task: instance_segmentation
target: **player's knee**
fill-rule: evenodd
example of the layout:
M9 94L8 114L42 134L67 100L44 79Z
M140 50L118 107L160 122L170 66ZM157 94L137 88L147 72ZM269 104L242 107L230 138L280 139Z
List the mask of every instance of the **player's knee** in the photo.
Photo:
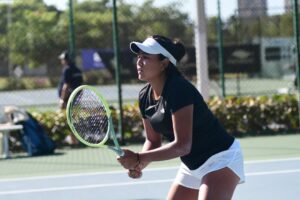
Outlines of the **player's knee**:
M200 187L198 200L231 200L231 197L232 199L234 189L225 188L220 186L210 185L202 184Z

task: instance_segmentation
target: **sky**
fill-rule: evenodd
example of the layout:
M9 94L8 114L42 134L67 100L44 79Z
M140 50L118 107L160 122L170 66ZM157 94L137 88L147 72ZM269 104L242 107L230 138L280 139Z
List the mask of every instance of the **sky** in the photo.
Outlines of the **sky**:
M227 18L234 13L234 12L237 8L237 0L220 0L221 6L221 12L222 18L226 19ZM185 3L182 7L182 11L185 12L189 13L191 19L194 20L196 17L196 1L198 0L180 0ZM206 14L208 16L216 16L217 14L217 0L205 0ZM271 8L272 12L270 13L275 13L282 12L284 8L284 0L268 0L268 7ZM45 3L50 5L54 5L59 9L65 9L67 6L68 0L44 0ZM159 6L173 2L179 0L155 0L153 4L159 7ZM141 3L144 1L142 0L125 0L125 2L132 3ZM85 1L83 0L78 0L81 1Z

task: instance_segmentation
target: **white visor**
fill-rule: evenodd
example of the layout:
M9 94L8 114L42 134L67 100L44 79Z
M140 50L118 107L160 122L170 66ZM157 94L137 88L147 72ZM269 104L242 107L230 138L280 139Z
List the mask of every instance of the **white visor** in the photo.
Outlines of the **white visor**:
M146 53L151 54L161 54L167 58L168 58L171 63L175 66L176 66L176 60L172 54L168 52L165 48L160 45L155 39L151 38L147 38L143 43L137 42L132 42L130 43L130 47L131 51L137 54L139 51L140 50Z

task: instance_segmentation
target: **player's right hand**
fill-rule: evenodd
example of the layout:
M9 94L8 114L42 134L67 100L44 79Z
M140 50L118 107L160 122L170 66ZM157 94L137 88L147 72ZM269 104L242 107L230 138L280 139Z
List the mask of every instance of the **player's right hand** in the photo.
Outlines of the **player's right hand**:
M126 169L135 169L139 163L139 161L136 153L128 149L123 149L124 155L122 156L118 156L117 159L120 164Z

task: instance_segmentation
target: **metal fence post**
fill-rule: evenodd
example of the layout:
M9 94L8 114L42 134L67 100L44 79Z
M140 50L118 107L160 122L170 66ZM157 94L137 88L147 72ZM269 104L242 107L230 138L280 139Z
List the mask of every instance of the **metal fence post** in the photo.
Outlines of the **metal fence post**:
M295 58L296 72L296 76L298 92L298 105L299 123L299 127L300 125L300 78L300 74L299 63L300 57L299 42L300 44L299 37L299 33L298 10L298 0L294 0L293 3L293 19L294 31L295 47L295 51L296 55Z
M223 41L222 24L221 15L220 4L220 0L217 1L218 13L218 21L217 25L218 37L218 61L220 73L221 80L222 96L224 98L226 96L225 87L224 66L224 62L223 47Z
M119 111L118 126L118 130L121 135L121 143L124 144L123 125L123 109L122 104L123 106L122 99L122 93L120 75L120 62L119 56L120 58L119 51L119 47L118 28L117 11L116 0L113 0L113 43L114 49L115 69L115 74L116 82L118 89L118 97Z
M75 62L75 41L74 26L73 9L73 0L69 0L69 48L70 58L72 62Z

